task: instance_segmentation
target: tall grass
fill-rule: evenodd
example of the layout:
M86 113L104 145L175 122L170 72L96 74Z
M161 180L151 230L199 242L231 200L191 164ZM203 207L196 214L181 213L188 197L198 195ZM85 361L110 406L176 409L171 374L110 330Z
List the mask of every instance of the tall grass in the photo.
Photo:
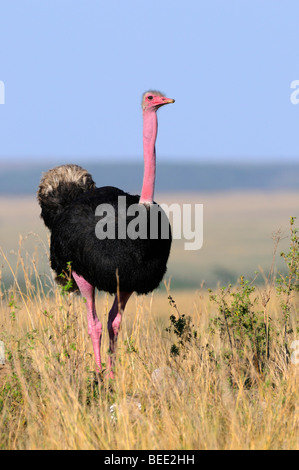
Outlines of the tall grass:
M255 344L244 332L241 343L232 320L229 325L238 341L231 345L229 338L217 324L217 317L222 313L218 303L204 290L183 293L172 292L170 286L147 297L133 296L126 309L119 337L115 380L111 382L105 372L102 376L96 375L91 342L88 335L84 300L77 295L61 293L50 278L45 282L40 278L36 256L25 252L21 240L17 257L17 268L12 270L15 280L11 288L0 292L0 339L5 342L7 363L0 371L0 448L5 449L183 449L298 449L298 367L286 356L284 327L280 324L283 314L281 299L273 285L267 287L270 293L265 312L264 291L254 293L254 299L249 307L251 314L262 315L271 323L270 352L264 359L263 367L257 367ZM288 348L296 336L297 298L294 291L288 300ZM97 298L98 314L105 327L112 298L101 293ZM239 286L229 288L236 296L226 300L232 316L236 313L233 309ZM102 354L103 362L107 361L108 333L104 327ZM24 279L24 289L17 282L21 273ZM3 264L9 262L2 251ZM223 289L211 295L223 295ZM248 299L252 299L253 292L248 292Z

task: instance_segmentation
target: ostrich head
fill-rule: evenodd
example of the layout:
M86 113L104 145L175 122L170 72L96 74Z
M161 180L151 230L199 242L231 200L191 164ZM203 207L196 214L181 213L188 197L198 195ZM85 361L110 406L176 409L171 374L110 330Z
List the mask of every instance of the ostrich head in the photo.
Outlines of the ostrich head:
M173 103L176 101L174 99L170 99L164 96L161 92L152 90L151 90L144 93L142 99L142 107L143 111L155 111L160 107L166 104Z

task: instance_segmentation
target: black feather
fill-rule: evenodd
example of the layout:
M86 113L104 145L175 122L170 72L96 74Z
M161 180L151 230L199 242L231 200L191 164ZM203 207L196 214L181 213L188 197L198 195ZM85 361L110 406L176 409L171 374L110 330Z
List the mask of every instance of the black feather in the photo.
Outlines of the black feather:
M118 196L126 196L126 206L139 203L140 196L126 193L119 189L112 187L101 187L85 192L62 208L55 214L55 223L50 222L52 231L51 238L50 258L52 267L58 275L67 271L67 264L70 263L73 270L98 289L111 293L117 293L117 272L119 279L119 290L127 292L136 292L143 295L158 287L165 273L171 245L171 229L166 214L161 208L158 239L150 239L150 206L146 206L147 210L147 239L138 238L133 240L128 237L124 239L118 239L118 221L116 217L116 239L98 239L95 233L96 225L100 218L95 215L96 208L101 204L110 204L118 214ZM162 240L161 226L167 223L169 237ZM126 227L134 217L126 217ZM61 206L65 203L60 201Z

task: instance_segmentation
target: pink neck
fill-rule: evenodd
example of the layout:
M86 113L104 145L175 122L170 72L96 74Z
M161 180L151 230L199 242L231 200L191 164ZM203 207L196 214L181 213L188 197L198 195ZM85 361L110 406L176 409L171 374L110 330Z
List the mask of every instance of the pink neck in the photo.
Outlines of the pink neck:
M157 133L157 116L155 110L148 110L143 112L143 138L144 160L144 171L143 184L139 203L153 203L155 182L156 162L155 145Z

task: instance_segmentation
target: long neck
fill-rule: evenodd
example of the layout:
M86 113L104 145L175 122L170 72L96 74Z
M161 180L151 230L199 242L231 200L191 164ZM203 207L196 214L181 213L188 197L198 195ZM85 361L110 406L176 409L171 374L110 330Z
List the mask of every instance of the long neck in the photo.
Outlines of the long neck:
M143 184L139 203L153 203L155 182L156 164L155 144L156 140L157 132L157 116L155 111L143 111L143 138L144 160L144 171Z

